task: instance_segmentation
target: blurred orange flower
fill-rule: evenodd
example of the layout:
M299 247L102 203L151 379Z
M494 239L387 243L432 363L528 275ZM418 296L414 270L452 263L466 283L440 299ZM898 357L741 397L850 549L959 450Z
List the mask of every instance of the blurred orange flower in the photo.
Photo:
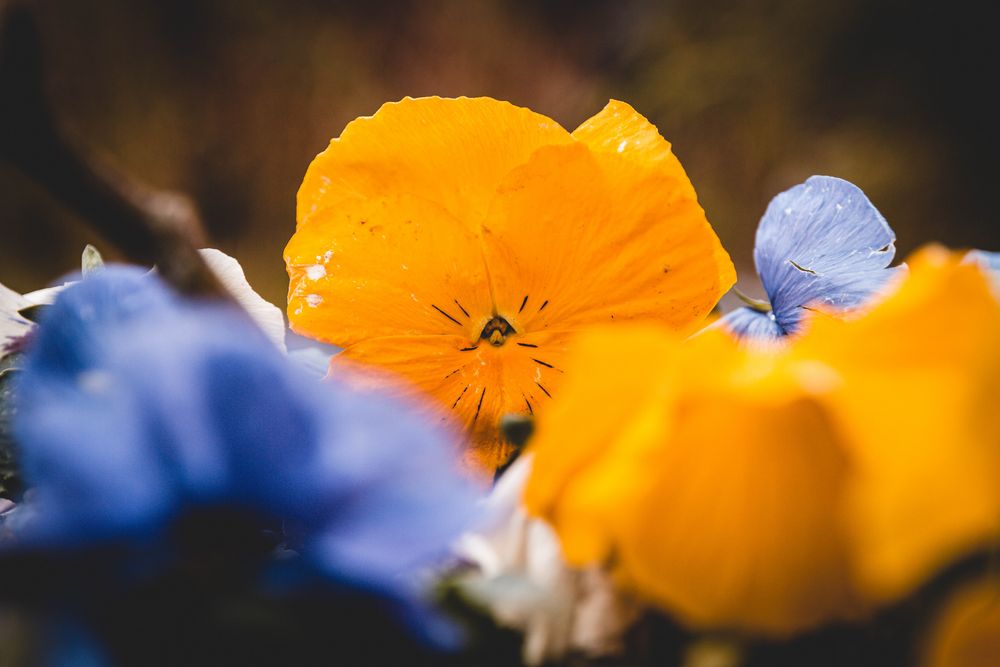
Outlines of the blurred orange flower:
M927 639L923 658L922 667L995 667L1000 659L1000 582L994 578L987 578L965 584L954 592L935 620Z
M545 116L488 98L407 98L351 123L310 166L298 195L297 228L284 253L290 279L288 313L294 331L343 347L330 369L357 363L384 369L432 396L474 434L470 457L488 468L503 462L507 453L495 427L502 413L532 413L557 391L563 375L563 357L569 334L587 325L649 318L677 331L692 332L735 279L733 266L698 205L693 187L667 143L650 123L626 104L614 101L571 134Z
M541 418L531 447L536 458L525 495L528 509L553 523L571 564L606 563L623 584L697 627L732 628L782 636L839 617L850 617L905 594L955 557L983 546L1000 533L1000 413L991 408L1000 380L1000 308L982 271L939 249L928 249L911 260L911 274L872 311L848 321L816 314L800 338L785 347L745 347L721 330L707 331L685 342L665 331L651 327L596 331L584 336L566 363L569 376L560 397Z

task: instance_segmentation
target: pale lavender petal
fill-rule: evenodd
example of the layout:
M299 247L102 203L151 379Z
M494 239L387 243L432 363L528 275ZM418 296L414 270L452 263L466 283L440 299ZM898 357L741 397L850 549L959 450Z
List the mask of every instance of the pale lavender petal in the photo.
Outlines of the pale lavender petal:
M719 321L718 326L722 326L739 338L754 339L777 339L784 335L784 331L777 324L774 314L770 312L763 312L747 307L742 307L725 314Z
M820 305L835 309L848 309L860 306L892 277L896 269L887 269L895 254L895 235L883 217L858 187L842 179L825 176L813 176L806 181L775 197L768 207L757 230L755 253L755 263L774 313L776 323L783 333L791 333L796 329L805 307Z

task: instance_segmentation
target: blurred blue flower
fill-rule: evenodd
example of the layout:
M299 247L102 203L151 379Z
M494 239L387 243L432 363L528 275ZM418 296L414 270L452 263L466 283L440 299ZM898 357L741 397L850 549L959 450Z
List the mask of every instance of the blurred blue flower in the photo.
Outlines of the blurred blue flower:
M192 302L175 295L155 277L135 269L112 266L67 289L44 314L17 385L18 411L14 427L32 499L19 507L13 549L63 549L115 543L161 545L176 534L177 523L222 510L250 518L262 529L275 528L315 575L407 600L416 590L414 574L447 553L448 544L464 527L479 493L456 470L449 435L406 406L380 395L360 393L331 382L320 383L290 363L238 309L221 304Z
M859 307L901 267L888 268L895 254L895 235L883 217L858 187L842 179L825 176L813 176L806 181L776 196L769 205L757 229L754 256L757 271L767 296L767 303L740 308L725 315L719 322L737 335L749 338L776 338L796 332L803 315L803 309L816 305L838 310Z

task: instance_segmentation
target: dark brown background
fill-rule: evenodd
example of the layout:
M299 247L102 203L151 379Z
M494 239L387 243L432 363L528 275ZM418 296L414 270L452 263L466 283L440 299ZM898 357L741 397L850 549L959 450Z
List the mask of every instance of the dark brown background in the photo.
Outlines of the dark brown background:
M994 210L998 111L990 102L997 78L995 27L977 3L966 0L925 7L909 1L763 2L612 0L414 0L407 2L272 0L50 0L37 3L46 49L49 91L62 117L78 135L151 183L188 192L200 205L215 245L239 257L259 291L276 303L284 301L283 245L294 229L294 194L309 161L350 120L406 95L490 95L533 108L572 128L613 97L627 100L658 125L686 166L711 220L748 281L754 227L770 196L814 173L838 175L860 184L895 227L903 253L933 238L954 246L1000 247ZM25 292L75 267L83 244L91 240L113 257L111 248L7 166L0 163L0 281Z

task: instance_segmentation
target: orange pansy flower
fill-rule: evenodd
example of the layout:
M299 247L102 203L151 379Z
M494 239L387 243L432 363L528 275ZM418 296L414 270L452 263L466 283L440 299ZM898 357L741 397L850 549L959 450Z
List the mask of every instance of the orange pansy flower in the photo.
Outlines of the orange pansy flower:
M567 360L567 383L540 422L529 448L535 458L524 496L528 511L554 525L570 565L606 564L621 583L694 627L735 629L782 636L838 618L852 617L906 596L958 558L988 547L1000 534L1000 416L994 403L1000 384L1000 306L982 269L962 262L962 256L931 247L910 258L910 270L872 310L846 320L817 313L788 346L748 347L717 328L685 340L653 326L595 330L581 337Z
M496 427L501 414L534 412L558 390L567 338L581 327L602 322L653 319L677 331L692 331L736 279L732 264L707 221L683 168L654 126L625 103L613 102L571 134L542 114L488 98L410 98L384 105L374 116L356 119L312 162L298 195L297 228L284 253L290 279L288 313L294 331L343 347L330 370L357 363L381 368L432 396L474 434L470 457L488 468L506 459Z

